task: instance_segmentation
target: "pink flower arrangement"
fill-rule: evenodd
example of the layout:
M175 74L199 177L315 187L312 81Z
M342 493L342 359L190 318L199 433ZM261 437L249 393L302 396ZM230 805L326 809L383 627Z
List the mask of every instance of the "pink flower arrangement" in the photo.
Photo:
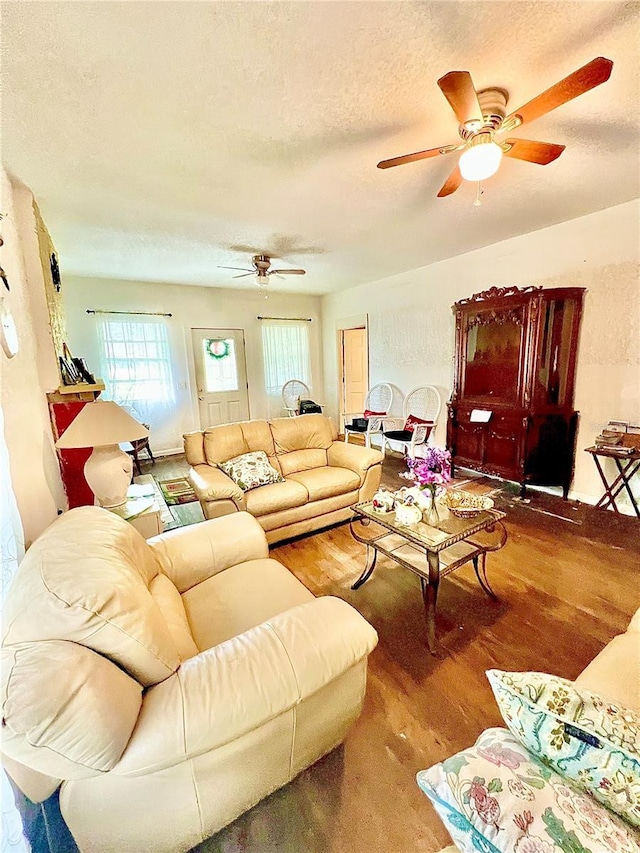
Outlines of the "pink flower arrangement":
M428 488L435 493L437 486L444 486L451 480L451 456L448 450L435 446L428 446L425 450L424 456L415 459L407 458L406 462L409 470L399 476L412 480L421 488Z

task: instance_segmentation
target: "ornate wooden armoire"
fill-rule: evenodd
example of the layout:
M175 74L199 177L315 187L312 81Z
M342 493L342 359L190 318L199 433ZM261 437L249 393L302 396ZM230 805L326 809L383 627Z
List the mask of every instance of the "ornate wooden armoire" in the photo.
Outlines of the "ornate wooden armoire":
M495 287L454 304L456 334L454 387L448 407L447 443L452 454L453 464L519 482L524 495L526 484L561 485L566 499L573 474L578 413L573 407L577 349L584 288L545 289L540 287Z

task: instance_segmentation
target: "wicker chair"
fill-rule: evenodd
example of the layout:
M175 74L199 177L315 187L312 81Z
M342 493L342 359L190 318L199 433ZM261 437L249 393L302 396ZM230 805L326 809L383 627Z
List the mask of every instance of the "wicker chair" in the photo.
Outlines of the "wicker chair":
M386 383L381 383L372 387L366 395L364 406L365 411L358 413L344 413L344 442L348 443L350 435L363 435L366 447L371 447L371 435L382 435L382 427L383 417L377 415L387 415L391 406L393 398L393 391L390 385ZM378 413L376 415L366 416L366 412ZM352 423L347 423L350 418Z
M437 423L441 408L441 395L434 386L427 385L413 389L404 400L402 418L384 418L382 425L382 452L385 453L390 441L395 441L402 444L405 452L410 458L415 458L415 447L426 444ZM408 429L411 416L418 420Z
M286 382L282 388L282 399L284 408L288 416L295 417L299 414L299 407L301 399L309 399L311 393L309 388L305 383L300 380L294 379Z

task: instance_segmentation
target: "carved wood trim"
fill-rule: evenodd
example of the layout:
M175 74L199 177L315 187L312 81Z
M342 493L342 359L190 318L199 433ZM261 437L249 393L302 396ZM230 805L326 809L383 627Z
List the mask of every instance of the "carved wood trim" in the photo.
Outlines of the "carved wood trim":
M540 286L528 286L521 288L514 286L509 286L505 287L492 287L485 291L474 294L470 297L462 299L454 304L453 308L456 309L469 304L493 299L526 294L538 292L544 289Z
M519 306L515 308L497 309L493 309L476 313L471 315L467 318L467 328L471 328L474 326L486 326L498 324L514 323L520 326L524 325L524 306Z

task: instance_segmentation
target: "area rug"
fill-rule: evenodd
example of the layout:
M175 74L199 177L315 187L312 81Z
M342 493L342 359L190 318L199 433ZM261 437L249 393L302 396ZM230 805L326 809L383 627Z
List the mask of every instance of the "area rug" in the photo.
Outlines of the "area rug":
M198 499L187 478L183 477L180 478L157 481L160 487L166 502L169 506L182 504L197 501Z

